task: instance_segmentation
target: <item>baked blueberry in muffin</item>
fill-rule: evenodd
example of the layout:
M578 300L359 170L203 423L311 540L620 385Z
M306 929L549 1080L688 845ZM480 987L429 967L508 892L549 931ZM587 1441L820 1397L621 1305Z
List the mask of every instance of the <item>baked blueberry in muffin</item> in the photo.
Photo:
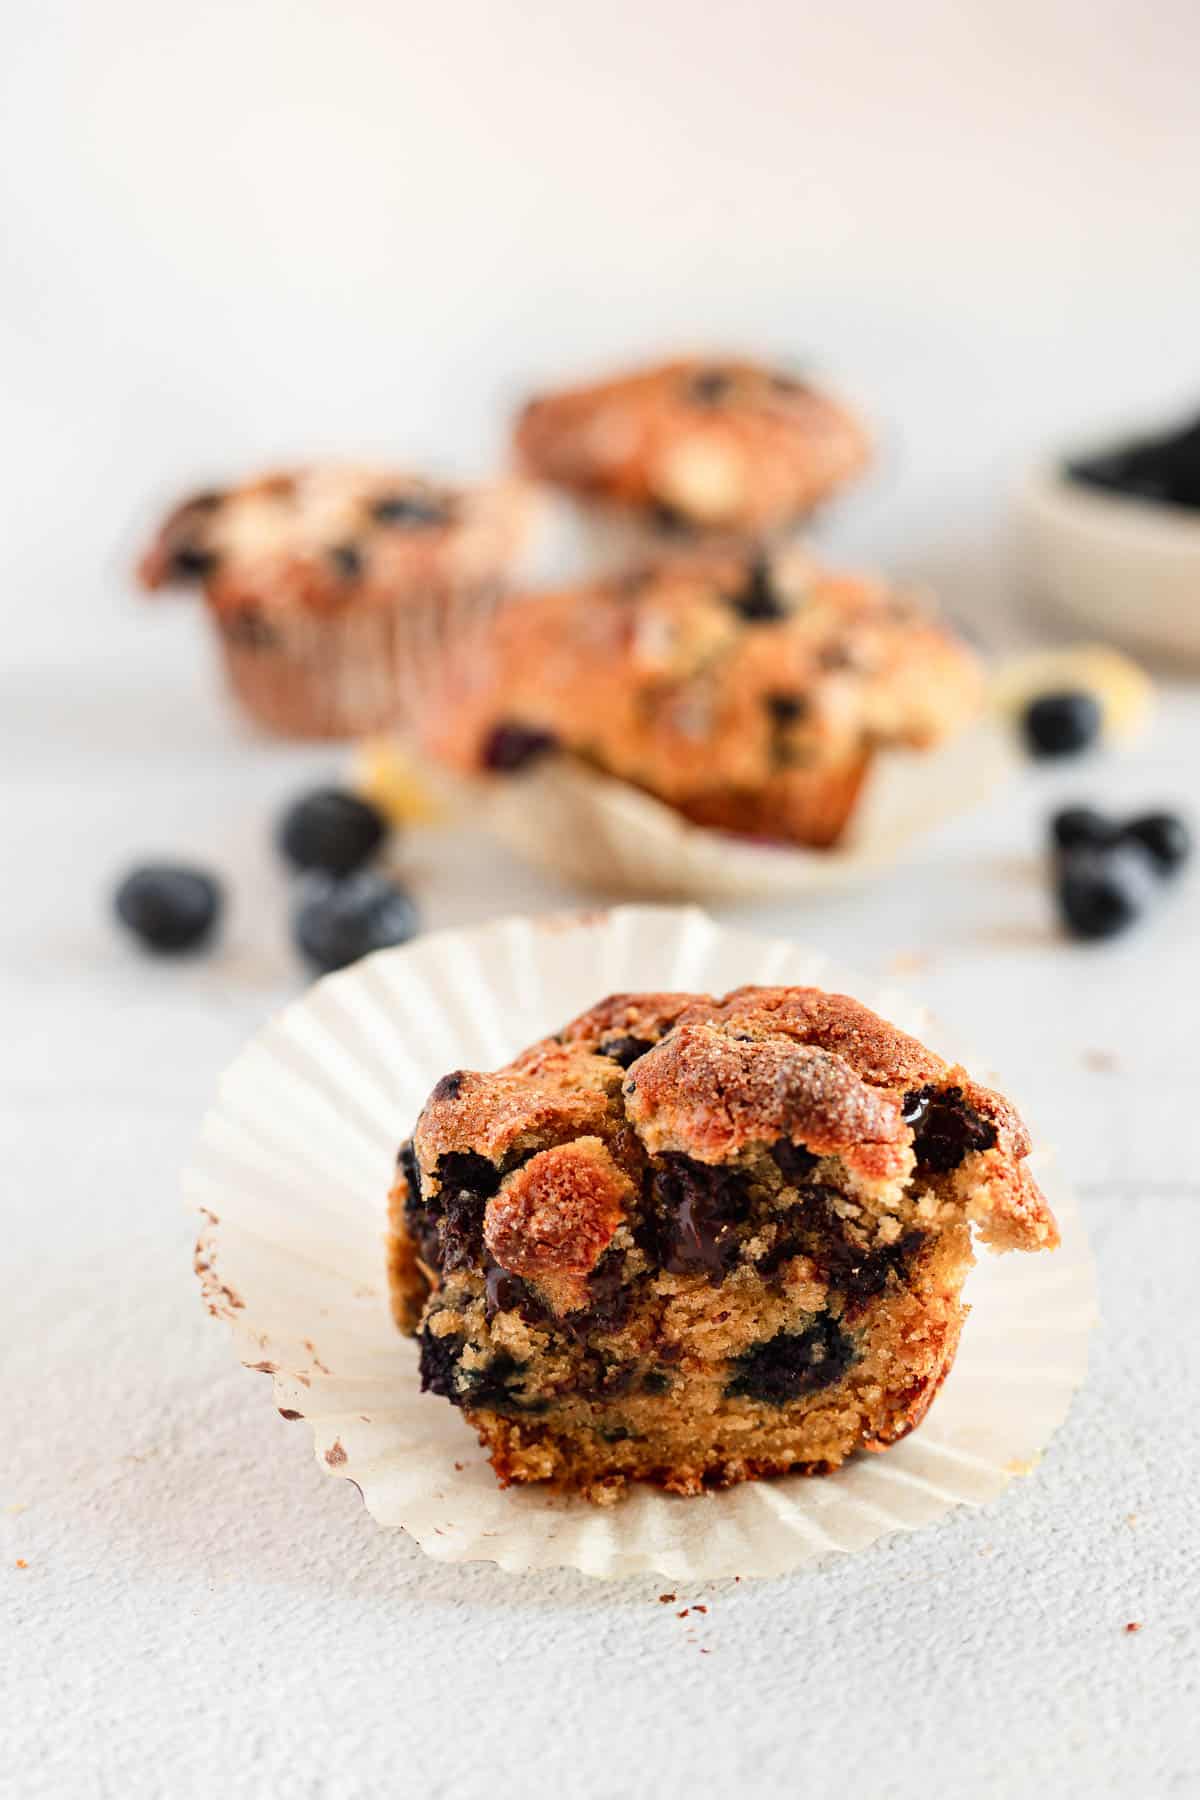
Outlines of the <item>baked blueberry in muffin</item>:
M474 609L489 602L523 538L524 502L519 483L469 489L436 484L404 472L321 464L194 495L172 510L142 560L138 574L148 589L185 585L201 588L218 633L227 675L239 700L260 723L287 736L351 737L395 724L415 636L437 628L457 608Z
M457 1070L438 1082L400 1153L390 1204L390 1288L397 1325L419 1338L422 1386L460 1408L487 1448L501 1484L541 1480L605 1502L637 1479L685 1494L771 1474L831 1472L856 1450L885 1450L920 1423L952 1364L965 1315L960 1289L972 1261L972 1228L995 1250L1055 1248L1055 1220L1026 1165L1030 1139L1012 1106L850 998L810 988L748 988L718 998L668 993L612 996L491 1075Z
M655 795L696 824L760 838L811 846L832 846L843 833L876 754L887 747L931 748L954 734L980 707L983 687L975 658L922 604L875 581L821 569L803 552L791 549L768 557L704 553L567 590L515 600L498 613L430 715L427 747L459 770L511 774L558 752Z
M530 400L517 421L514 440L521 462L533 474L580 497L618 508L669 535L717 532L758 539L792 525L861 470L868 458L868 440L861 422L843 404L794 374L740 358L675 360L592 385L555 392Z

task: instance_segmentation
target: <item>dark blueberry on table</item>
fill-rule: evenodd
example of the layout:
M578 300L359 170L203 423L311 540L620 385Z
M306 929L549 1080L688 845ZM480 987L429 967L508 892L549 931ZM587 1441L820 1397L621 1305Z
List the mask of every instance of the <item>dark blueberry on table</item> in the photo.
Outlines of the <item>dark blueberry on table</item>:
M448 523L451 517L451 507L447 502L431 495L412 493L398 493L381 496L370 505L370 516L376 523L413 529L432 528Z
M1173 874L1186 862L1191 852L1191 833L1186 823L1179 815L1168 812L1156 812L1137 817L1129 821L1121 828L1121 840L1142 845L1157 870L1163 874Z
M118 918L146 948L165 954L197 948L212 936L221 913L223 897L218 880L198 869L171 865L148 865L132 871L117 888L114 904Z
M557 740L550 732L514 721L505 721L496 725L487 738L481 750L482 767L492 772L507 773L518 771L556 748Z
M1063 853L1056 876L1056 895L1063 926L1071 936L1089 940L1105 939L1122 933L1136 922L1152 899L1155 878L1152 860L1141 846L1119 845L1105 850L1077 849Z
M1115 836L1115 829L1111 820L1093 808L1085 806L1071 806L1060 810L1054 814L1050 822L1050 831L1055 848L1060 851L1086 847L1100 849L1110 844Z
M329 788L315 790L295 802L284 815L278 833L279 848L286 860L301 871L319 871L337 876L346 876L363 865L378 849L389 832L385 818L372 804L346 789Z
M329 559L337 573L344 581L355 581L361 575L363 567L362 554L356 545L348 542L330 547L328 553Z
M1092 693L1080 690L1043 694L1030 702L1024 714L1023 727L1028 750L1036 757L1052 757L1079 753L1090 746L1099 736L1102 720L1100 704Z
M418 930L418 913L412 898L403 888L373 872L361 870L341 880L315 875L309 877L301 892L293 917L293 931L298 948L312 967L322 974L344 968L371 952L407 942Z

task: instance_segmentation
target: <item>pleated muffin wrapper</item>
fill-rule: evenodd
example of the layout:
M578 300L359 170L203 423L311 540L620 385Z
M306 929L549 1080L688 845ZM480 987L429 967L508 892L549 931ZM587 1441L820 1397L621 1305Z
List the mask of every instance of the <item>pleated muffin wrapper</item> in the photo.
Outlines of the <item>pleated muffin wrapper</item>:
M418 746L428 780L443 799L533 865L577 885L608 896L698 901L783 899L864 885L901 860L929 831L980 804L1017 766L1011 734L996 719L984 718L951 741L931 751L882 750L872 755L844 834L832 848L818 849L753 839L694 824L656 796L557 753L517 774L469 779L440 767ZM842 804L835 785L831 803Z
M830 1477L782 1476L688 1499L640 1485L607 1509L530 1485L501 1489L461 1412L419 1389L417 1345L397 1332L389 1313L385 1272L386 1199L398 1149L436 1080L455 1067L493 1068L611 991L669 989L722 993L742 983L809 984L850 992L954 1061L946 1036L903 996L860 980L795 944L720 928L696 908L625 907L582 915L508 919L472 930L438 933L322 980L253 1039L223 1077L186 1181L187 1200L204 1215L196 1265L209 1311L229 1324L241 1362L271 1378L276 1407L311 1433L319 1467L355 1483L378 1526L404 1529L432 1558L449 1563L488 1559L513 1572L565 1566L602 1579L654 1572L669 1581L780 1575L995 1499L1015 1475L1031 1472L1082 1382L1096 1308L1091 1260L1077 1205L1044 1154L1035 1165L1062 1227L1063 1246L1052 1255L982 1255L965 1288L971 1310L955 1366L921 1427L882 1455L859 1455Z
M481 516L421 582L414 578L390 598L325 612L300 605L209 608L228 685L244 712L265 730L278 735L306 739L350 739L403 728L424 707L427 673L448 667L466 643L478 641L497 611L543 562L549 523L544 503L534 486L512 479L496 483L485 500L475 501Z

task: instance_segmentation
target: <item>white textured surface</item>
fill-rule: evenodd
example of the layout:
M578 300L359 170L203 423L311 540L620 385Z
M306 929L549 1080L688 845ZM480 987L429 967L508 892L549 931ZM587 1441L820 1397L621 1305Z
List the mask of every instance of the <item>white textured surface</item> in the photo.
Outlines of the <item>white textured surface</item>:
M657 1603L665 1584L640 1578L605 1589L569 1573L514 1578L485 1567L441 1567L367 1519L355 1492L315 1468L306 1428L280 1421L198 1303L177 1179L218 1074L253 1027L298 989L282 923L284 892L263 829L280 800L330 764L328 753L234 744L209 684L191 614L111 628L111 657L19 666L0 677L8 867L0 1047L7 1235L0 1263L5 1452L1 1509L0 1739L22 1796L353 1796L380 1791L403 1767L419 1791L474 1800L496 1779L534 1794L637 1795L748 1783L764 1795L827 1790L837 1769L847 1792L928 1794L932 1756L945 1792L1184 1795L1200 1778L1195 1728L1200 1592L1193 1486L1200 1455L1195 1275L1200 1246L1200 1188L1188 1157L1196 1080L1197 882L1191 879L1143 932L1109 949L1070 948L1051 936L1035 852L1042 813L1060 791L1137 802L1183 793L1200 754L1200 709L1177 693L1134 753L1024 779L986 812L942 830L877 893L730 917L795 935L882 976L897 952L930 960L897 976L1019 1080L1080 1192L1100 1267L1102 1316L1088 1381L1039 1469L990 1508L878 1546L824 1573L679 1591L678 1608ZM149 965L115 938L105 917L105 884L130 857L155 848L192 852L225 868L235 891L227 945L212 961ZM489 850L430 834L407 857L431 923L567 901ZM1087 1050L1114 1051L1118 1071L1087 1068Z
M933 959L900 977L1021 1080L1081 1191L1100 1265L1102 1313L1089 1380L1038 1473L996 1504L812 1575L679 1594L710 1609L680 1621L654 1584L435 1566L315 1468L302 1428L279 1421L197 1303L177 1179L216 1076L249 1032L296 989L264 819L325 757L231 747L193 615L127 616L119 578L133 516L182 482L318 447L487 461L500 405L548 370L683 338L763 342L825 362L870 402L886 433L882 468L828 523L840 545L932 577L994 637L1014 632L1004 505L1026 458L1124 415L1157 416L1195 400L1195 0L1053 0L730 4L397 5L43 0L13 13L0 75L3 360L0 1001L4 1237L0 1242L0 1787L24 1800L342 1800L405 1791L448 1800L705 1794L1182 1796L1200 1792L1197 1736L1200 1184L1192 1152L1200 980L1196 881L1128 943L1092 952L1052 940L1033 848L1052 792L1142 801L1196 794L1200 705L1181 694L1130 758L1029 779L984 815L941 832L880 890L739 916L881 973L897 950ZM236 886L227 947L212 963L147 967L111 935L102 893L125 861L158 847L218 861ZM571 897L456 837L413 844L410 863L431 922L450 924ZM1117 1052L1119 1073L1086 1068L1085 1049Z

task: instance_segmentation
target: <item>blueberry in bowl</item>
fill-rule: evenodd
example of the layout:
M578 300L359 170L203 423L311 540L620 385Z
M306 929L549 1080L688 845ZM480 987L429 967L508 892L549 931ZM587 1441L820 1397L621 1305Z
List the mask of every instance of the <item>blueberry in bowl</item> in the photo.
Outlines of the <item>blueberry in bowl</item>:
M1106 638L1200 660L1200 614L1194 600L1200 585L1200 417L1160 431L1133 431L1049 460L1029 474L1022 500L1030 575L1041 595Z

